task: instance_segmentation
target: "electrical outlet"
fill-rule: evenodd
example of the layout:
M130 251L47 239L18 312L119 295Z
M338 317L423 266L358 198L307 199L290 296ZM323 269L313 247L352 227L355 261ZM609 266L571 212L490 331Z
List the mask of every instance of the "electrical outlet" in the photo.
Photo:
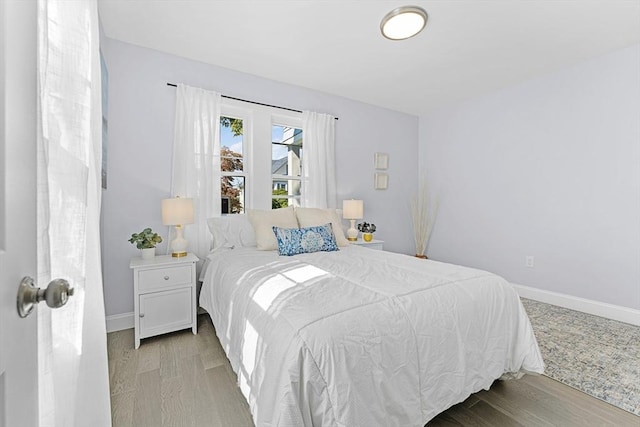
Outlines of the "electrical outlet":
M531 268L535 267L534 266L534 256L526 256L525 261L525 266Z

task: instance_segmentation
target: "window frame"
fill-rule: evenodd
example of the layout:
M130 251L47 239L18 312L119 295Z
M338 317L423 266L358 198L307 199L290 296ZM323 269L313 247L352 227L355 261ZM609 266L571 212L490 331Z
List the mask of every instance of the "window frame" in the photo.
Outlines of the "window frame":
M271 199L292 200L297 200L297 206L300 206L302 198L302 153L300 159L300 168L301 172L299 176L285 175L271 173L271 187L273 191L275 181L278 182L287 181L287 186L291 186L291 181L297 181L300 186L300 195L296 196L284 195L274 195L272 191ZM300 146L301 152L304 147L304 131L301 124L299 125L292 125L293 121L286 119L287 123L272 121L272 127L277 126L286 127L294 129L300 129L302 132L302 138L303 142ZM271 140L271 148L273 149L274 142ZM288 202L288 207L293 205ZM271 155L271 162L273 159ZM282 145L288 145L287 143Z
M272 201L273 176L272 171L272 125L288 126L302 129L302 113L284 110L278 108L259 105L241 101L225 98L221 99L220 117L231 117L243 120L243 172L221 172L221 176L244 176L245 180L244 208L245 214L248 209L257 209L270 210ZM300 198L302 198L302 189Z
M244 177L244 191L243 212L246 213L247 209L251 209L249 201L253 190L251 167L252 156L251 147L252 136L251 127L251 111L238 105L234 105L229 103L221 103L220 114L218 121L223 117L228 117L242 120L243 125L242 144L242 155L243 171L224 171L220 170L220 177ZM222 148L222 143L220 140L220 151ZM220 162L223 158L220 154ZM222 128L220 124L220 133Z

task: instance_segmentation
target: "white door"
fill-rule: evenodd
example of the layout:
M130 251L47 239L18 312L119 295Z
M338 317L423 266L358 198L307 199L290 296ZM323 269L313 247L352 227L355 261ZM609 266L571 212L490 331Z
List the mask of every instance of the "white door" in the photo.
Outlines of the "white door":
M36 277L36 119L36 71L37 1L0 0L0 427L29 427L37 425L38 415L36 312L23 319L19 318L16 307L16 293L22 276Z

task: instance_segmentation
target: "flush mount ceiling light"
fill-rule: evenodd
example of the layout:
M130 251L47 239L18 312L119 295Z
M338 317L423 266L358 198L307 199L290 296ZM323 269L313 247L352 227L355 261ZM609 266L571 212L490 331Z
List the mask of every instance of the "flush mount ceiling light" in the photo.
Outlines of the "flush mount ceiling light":
M381 21L380 28L383 36L391 40L402 40L407 39L416 35L422 31L426 25L428 15L424 9L416 6L404 6L395 9L388 13Z

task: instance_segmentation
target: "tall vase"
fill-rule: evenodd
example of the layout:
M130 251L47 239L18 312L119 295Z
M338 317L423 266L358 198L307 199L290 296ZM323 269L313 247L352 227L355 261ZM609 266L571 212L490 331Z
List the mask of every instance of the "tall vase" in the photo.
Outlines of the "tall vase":
M149 259L153 259L155 256L155 252L156 248L155 247L153 248L147 248L141 249L141 255L142 259L148 260Z

